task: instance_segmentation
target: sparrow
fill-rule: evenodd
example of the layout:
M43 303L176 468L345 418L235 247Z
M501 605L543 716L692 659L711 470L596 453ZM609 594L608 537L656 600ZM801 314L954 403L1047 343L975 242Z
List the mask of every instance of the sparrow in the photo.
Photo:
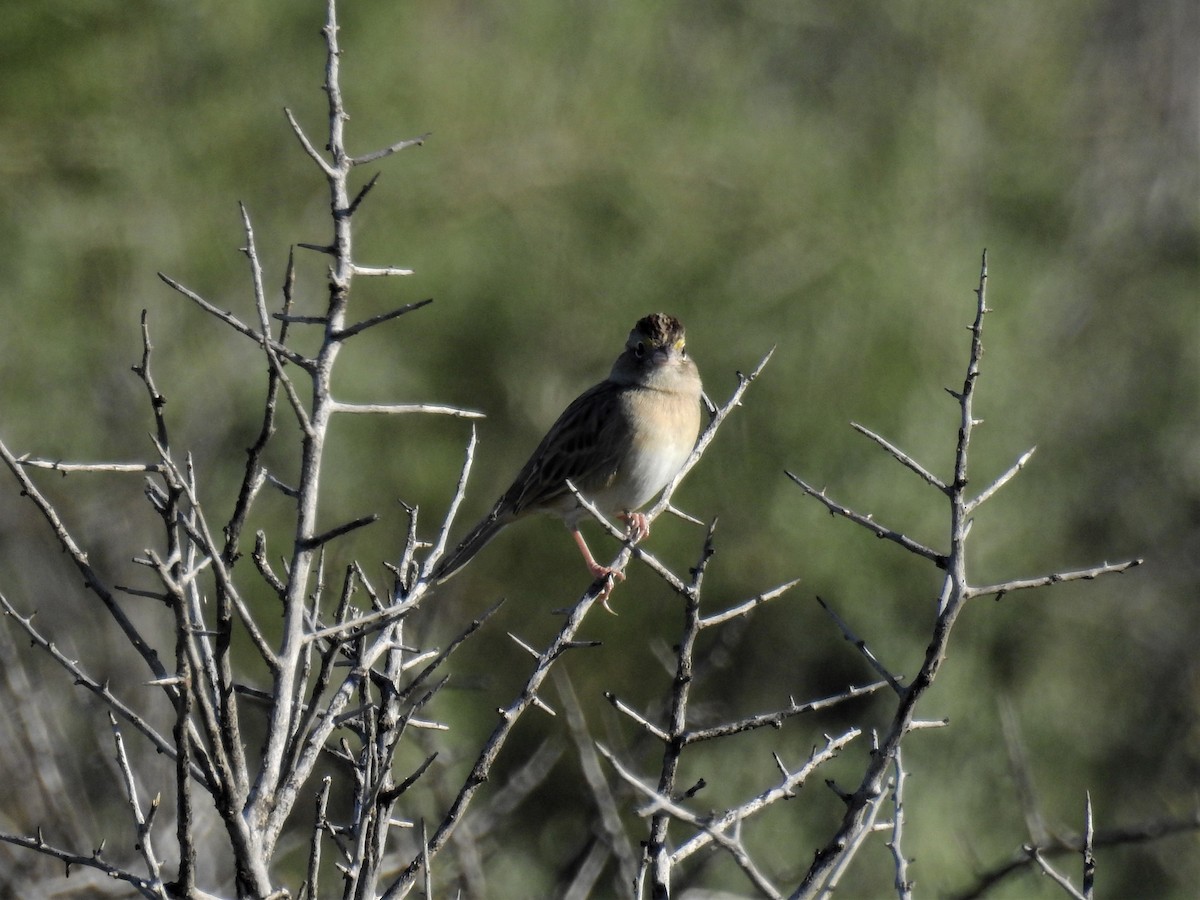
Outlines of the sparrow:
M684 326L676 317L656 312L637 321L606 379L581 394L565 409L489 513L471 529L454 550L441 557L428 576L434 585L445 581L468 563L502 528L531 513L550 513L560 518L572 534L592 578L624 578L623 573L596 562L578 527L588 515L567 485L568 481L603 513L627 523L629 540L642 541L650 531L645 515L636 511L662 490L680 470L694 447L700 428L702 387L698 369L686 351ZM604 604L614 582L610 580L602 597Z

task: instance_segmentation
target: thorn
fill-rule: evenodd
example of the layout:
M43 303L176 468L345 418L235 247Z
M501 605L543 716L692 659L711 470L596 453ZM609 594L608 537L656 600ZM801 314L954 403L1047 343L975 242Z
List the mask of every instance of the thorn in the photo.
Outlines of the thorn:
M563 646L563 650L572 649L583 649L599 647L603 645L603 642L598 640L585 640L583 641L575 640L564 642Z
M534 694L531 699L532 704L553 717L557 717L557 713L541 699L538 695Z
M694 785L683 792L680 799L689 799L694 796L700 791L707 787L707 783L704 778L700 778Z
M144 683L145 686L168 686L182 684L184 680L181 676L175 675L177 676L170 676L145 682Z
M520 647L536 660L540 658L540 654L528 644L523 641L511 632L506 632L509 637Z
M842 789L835 783L833 779L826 779L825 783L829 789L835 793L843 802L848 804L852 799L852 794Z

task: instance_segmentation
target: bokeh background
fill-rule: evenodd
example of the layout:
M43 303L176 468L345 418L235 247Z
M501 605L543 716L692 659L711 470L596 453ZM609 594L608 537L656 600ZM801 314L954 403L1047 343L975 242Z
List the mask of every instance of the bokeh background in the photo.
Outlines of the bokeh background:
M1200 341L1200 7L1190 0L1073 0L976 4L756 2L355 3L342 9L343 76L353 153L431 131L427 145L365 169L384 173L357 221L359 261L415 268L413 278L355 282L354 307L360 318L431 296L432 307L369 332L342 357L336 391L346 401L443 401L486 411L465 518L484 512L560 409L605 373L634 320L659 308L682 317L710 394L719 402L772 345L777 354L676 500L696 517L721 520L705 594L713 610L797 576L799 588L720 641L726 665L698 686L699 717L772 709L872 677L813 599L825 597L893 670L914 672L927 644L938 573L821 510L783 476L786 468L920 540L944 547L947 511L939 498L847 426L853 420L879 431L943 476L951 467L957 408L942 388L961 385L981 250L988 248L991 279L973 472L981 485L1036 444L1028 471L979 513L972 536L976 583L1144 555L1147 564L1130 575L976 603L961 619L941 681L921 713L953 724L908 740L908 854L922 895L951 895L1027 841L1030 801L1053 833L1076 832L1090 790L1099 830L1187 816L1196 808L1200 525ZM328 239L328 191L285 124L287 105L317 140L323 128L321 4L112 2L7 4L0 47L0 436L16 452L74 459L149 458L145 391L128 369L140 358L139 311L147 313L177 451L191 450L215 516L225 512L258 421L264 366L252 347L176 296L155 277L161 270L241 316L254 318L237 203L247 204L271 286L281 283L289 245ZM504 631L543 641L587 581L567 535L549 519L506 532L461 575L427 631L435 644L496 598L505 610L462 660L438 715L484 735L527 665ZM327 522L378 511L383 521L339 550L381 571L405 525L399 501L418 504L426 530L444 513L469 429L461 420L355 418L337 424L326 486ZM638 765L654 758L599 698L607 689L652 712L668 687L661 659L679 629L679 605L648 572L636 570L615 597L620 616L591 623L604 647L566 662L592 728ZM53 542L11 482L0 488L0 589L100 672L121 678L122 665ZM568 750L505 834L493 835L492 895L536 896L586 837L577 764ZM130 558L155 539L136 477L41 478L113 582L140 583ZM886 703L869 703L703 751L691 773L709 779L714 808L763 789L775 778L771 750L798 765L825 730L886 722ZM1105 896L1192 897L1200 877L1200 841L1190 833L1099 854ZM833 794L811 786L753 839L783 883L804 869L839 815ZM51 747L103 729L103 713L22 650ZM46 757L13 750L1 791L9 831L60 821L51 799L23 788ZM846 896L886 896L892 866L881 836L861 857ZM664 519L650 543L682 571L698 556L700 530ZM298 306L315 313L324 298L323 259L300 252ZM512 763L565 734L561 722L529 720L511 750ZM692 870L695 886L750 890L725 859ZM1057 897L1046 879L1027 874L994 891L999 898ZM107 744L64 776L64 791L106 769ZM81 840L97 841L107 827L102 811L75 817ZM286 479L297 444L285 428L271 461ZM22 857L18 878L47 877L58 868ZM286 504L265 496L255 523L267 528ZM852 784L863 747L837 771Z

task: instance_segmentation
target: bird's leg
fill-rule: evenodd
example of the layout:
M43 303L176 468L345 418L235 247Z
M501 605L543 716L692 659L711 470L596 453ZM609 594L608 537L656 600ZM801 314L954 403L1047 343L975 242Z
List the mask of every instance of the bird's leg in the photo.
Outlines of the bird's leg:
M649 536L649 523L645 514L637 512L624 512L617 517L628 524L628 537L632 542L637 543Z
M586 566L593 578L610 577L620 580L625 580L625 574L620 570L600 564L595 560L578 528L572 528L571 532L584 558Z
M617 580L623 581L626 577L622 571L597 563L577 526L570 529L585 562L586 566L594 579L606 578L606 583L604 589L598 598L606 611L615 615L615 611L609 606L608 600Z

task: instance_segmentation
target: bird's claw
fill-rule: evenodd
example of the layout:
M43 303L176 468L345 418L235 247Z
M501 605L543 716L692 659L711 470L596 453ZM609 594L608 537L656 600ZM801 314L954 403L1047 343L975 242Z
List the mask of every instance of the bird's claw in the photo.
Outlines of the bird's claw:
M628 527L627 535L629 540L635 543L642 541L649 535L649 523L646 515L638 512L623 513L620 518L627 523Z
M609 599L618 581L624 581L626 577L623 571L605 566L597 565L593 567L589 567L594 578L598 580L603 579L604 585L601 592L597 595L597 599L605 610L612 615L618 615L609 604Z

